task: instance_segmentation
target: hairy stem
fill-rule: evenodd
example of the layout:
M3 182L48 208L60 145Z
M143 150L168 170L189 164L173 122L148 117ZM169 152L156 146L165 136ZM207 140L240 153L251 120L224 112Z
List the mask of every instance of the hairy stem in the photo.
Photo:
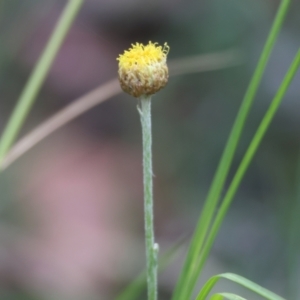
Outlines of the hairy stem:
M144 96L140 98L140 105L138 109L140 116L142 128L143 144L143 170L144 192L144 200L145 234L146 254L147 262L147 278L148 296L148 300L157 300L157 266L158 244L156 244L154 240L153 209L153 188L152 155L152 144L151 121L151 97Z

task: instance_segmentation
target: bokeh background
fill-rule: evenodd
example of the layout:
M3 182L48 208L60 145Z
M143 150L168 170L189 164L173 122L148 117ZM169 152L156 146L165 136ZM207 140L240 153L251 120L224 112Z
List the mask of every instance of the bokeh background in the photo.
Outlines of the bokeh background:
M86 0L62 47L22 131L23 136L47 118L90 90L117 76L116 57L133 43L153 41L170 44L169 61L232 50L240 54L226 68L219 66L215 70L205 71L199 68L188 73L170 77L168 86L153 98L153 134L156 237L162 253L184 236L186 242L170 265L160 276L160 300L169 299L181 268L187 243L195 225L231 127L279 4L278 0L162 0L158 1L116 0ZM0 175L0 299L113 299L144 267L141 143L141 133L135 98L121 93L84 114L43 141L15 162ZM235 272L252 280L289 299L300 299L299 229L300 225L300 95L298 74L289 90L242 184L218 236L198 287L212 275L224 272ZM3 129L20 93L46 42L66 2L59 0L2 0L0 4L0 125ZM299 21L300 3L294 0L262 82L235 158L230 176L234 174L245 150L298 48L300 39ZM235 291L250 299L259 299L236 286L221 282L217 289L221 291Z

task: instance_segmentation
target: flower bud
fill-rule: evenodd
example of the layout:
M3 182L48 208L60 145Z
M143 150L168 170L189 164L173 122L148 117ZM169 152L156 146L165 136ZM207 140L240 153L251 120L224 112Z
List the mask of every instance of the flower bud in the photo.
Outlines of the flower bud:
M119 69L118 71L120 84L123 91L137 98L144 95L151 95L162 89L167 84L168 78L168 68L166 63L167 55L169 51L169 47L165 42L164 46L157 46L157 43L152 43L151 41L146 45L137 43L132 45L130 49L126 51L117 58L119 62Z

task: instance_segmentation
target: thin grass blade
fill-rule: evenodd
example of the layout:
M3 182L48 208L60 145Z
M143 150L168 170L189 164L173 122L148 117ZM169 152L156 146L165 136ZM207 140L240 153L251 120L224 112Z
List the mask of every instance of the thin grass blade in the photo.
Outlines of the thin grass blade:
M197 276L199 276L207 258L216 236L226 215L231 203L242 180L263 138L281 103L286 92L292 81L300 66L300 49L295 57L278 90L270 105L253 138L247 150L235 175L230 185L214 221L210 232L208 236L200 257L196 268L196 272Z
M246 93L229 137L224 151L207 197L201 214L199 219L189 248L185 262L173 295L173 300L185 300L190 299L198 276L197 269L197 263L200 251L202 247L214 214L222 190L226 179L246 120L252 105L255 96L266 66L289 7L290 0L282 0L268 37L257 66Z
M30 111L38 93L48 73L61 45L83 2L83 0L69 0L54 30L52 35L47 44L44 51L32 73L22 92L15 108L5 128L0 141L0 164L11 147L17 136L26 118Z

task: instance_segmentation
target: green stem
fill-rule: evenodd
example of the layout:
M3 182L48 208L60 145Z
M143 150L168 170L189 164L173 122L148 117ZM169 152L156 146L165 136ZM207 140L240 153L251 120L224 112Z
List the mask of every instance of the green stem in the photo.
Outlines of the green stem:
M154 240L153 203L153 188L152 155L152 144L151 121L151 97L143 96L140 100L140 106L138 109L140 116L142 128L143 144L143 169L144 191L144 206L145 228L146 260L147 258L147 278L148 296L148 300L157 300L157 267L158 245Z
M289 6L291 0L282 0L278 11L270 32L255 71L245 95L228 140L217 170L210 188L200 217L197 224L180 277L175 289L173 296L173 300L185 300L190 299L198 275L195 271L199 254L201 249L218 203L219 198L229 171L230 166L240 138L244 125L250 110L263 74L271 53Z
M250 164L276 112L286 92L298 69L300 65L300 51L299 49L294 59L273 100L270 106L260 124L245 154L233 179L226 194L214 221L212 227L202 251L196 270L198 274L200 273L208 256L216 236L219 230L225 216L241 182Z
M30 111L36 97L48 73L60 47L67 33L83 2L83 0L69 0L57 24L51 37L48 42L44 51L30 77L22 93L3 133L0 142L0 164L7 153L17 137L26 118Z

